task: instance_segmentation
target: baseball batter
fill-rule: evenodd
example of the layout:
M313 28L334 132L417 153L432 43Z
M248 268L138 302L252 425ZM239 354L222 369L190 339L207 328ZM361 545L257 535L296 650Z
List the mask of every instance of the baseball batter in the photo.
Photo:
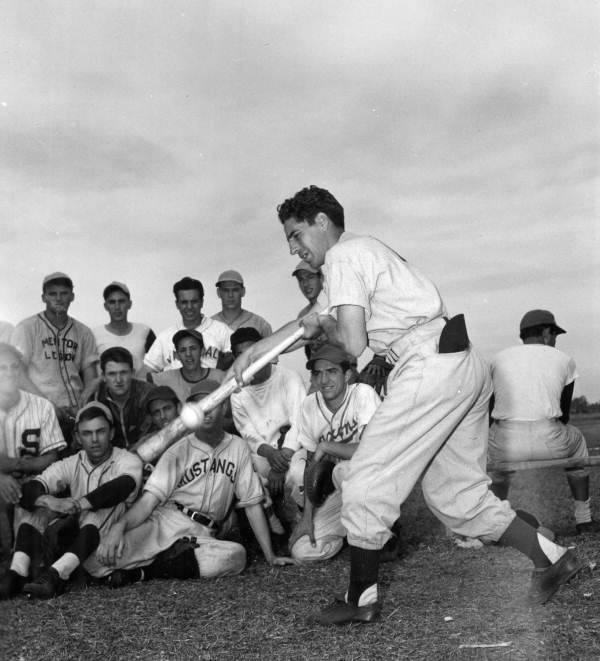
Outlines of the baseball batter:
M50 400L54 404L64 435L70 435L75 415L79 407L84 387L91 386L97 375L98 356L94 337L91 330L80 322L68 316L68 310L74 298L72 278L63 273L57 272L44 277L42 299L46 306L45 311L23 320L16 326L11 342L23 355L27 370L24 380L25 389Z
M114 525L99 547L97 554L99 562L90 572L98 577L118 570L132 570L129 581L120 579L119 585L152 577L151 569L140 572L139 568L147 568L157 555L183 537L194 538L197 547L194 553L197 565L196 572L189 576L214 577L238 574L244 569L247 555L243 546L234 542L216 539L215 534L229 515L235 501L236 507L243 507L267 561L274 565L291 563L292 559L276 557L273 553L267 525L261 505L263 498L262 486L252 466L250 453L244 441L222 430L222 404L206 414L201 428L194 434L188 435L172 446L162 455L144 487L142 495L132 508ZM220 383L206 380L195 386L192 397L197 400L216 390Z
M333 314L319 316L315 310L302 320L307 338L325 331L330 341L356 357L368 346L395 365L387 380L387 395L363 431L361 442L351 461L349 474L342 484L342 518L350 548L350 579L345 597L315 617L320 624L376 621L381 609L378 597L378 571L380 551L390 536L390 528L399 517L400 507L420 477L426 502L440 520L458 534L493 539L515 547L530 557L535 567L529 593L532 603L544 603L582 567L574 553L547 540L488 490L489 480L485 473L488 425L487 410L492 388L488 368L469 342L460 317L446 323L446 310L435 284L390 248L373 237L357 236L344 231L344 209L329 191L311 185L277 207L291 253L323 271L328 302ZM294 322L252 347L233 364L238 382L242 382L240 371L299 324Z
M173 290L175 297L175 304L181 315L181 322L166 329L159 334L146 355L144 361L145 366L152 372L159 372L169 369L177 369L181 367L181 363L177 357L173 343L173 338L176 332L183 329L194 329L202 334L204 346L201 358L202 367L217 368L219 359L222 354L229 352L229 343L230 329L224 324L209 318L202 314L202 308L204 300L204 291L201 281L186 277L174 284Z
M340 518L342 501L340 487L349 469L349 460L355 452L363 430L380 404L380 400L374 389L365 384L349 384L352 374L349 357L339 346L326 344L314 352L306 367L311 370L313 380L318 390L307 396L302 405L299 439L300 443L314 461L318 461L324 456L338 461L333 472L333 479L336 489L315 512L309 499L305 497L300 504L303 508L302 518L290 538L291 556L302 564L329 559L341 550L346 533ZM297 481L299 475L294 465L301 453L296 453L292 461L291 473Z
M83 449L77 454L52 464L40 475L23 485L21 502L22 510L11 566L0 585L0 598L10 598L23 591L33 598L51 598L63 592L69 577L81 563L85 566L90 555L97 548L102 531L110 526L134 499L141 480L142 464L137 456L125 450L112 447L111 440L114 430L112 413L100 402L91 402L78 411L76 419L76 436ZM78 515L78 531L69 549L35 580L28 582L32 558L41 554L42 534L47 525L57 515ZM61 498L55 496L68 486L71 497Z

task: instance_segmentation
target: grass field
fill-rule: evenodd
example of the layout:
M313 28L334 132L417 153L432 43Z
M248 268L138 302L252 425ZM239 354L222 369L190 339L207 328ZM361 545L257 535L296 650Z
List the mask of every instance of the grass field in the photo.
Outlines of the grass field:
M380 624L324 629L308 622L311 613L329 603L332 592L346 588L348 563L347 551L328 564L312 569L296 567L273 569L255 558L241 577L211 581L154 581L115 591L100 587L69 593L49 602L30 602L22 598L2 604L0 620L0 659L48 660L85 659L365 659L557 659L600 659L600 573L590 567L564 588L544 607L528 607L524 601L530 574L530 562L513 550L490 545L481 550L459 550L445 536L441 526L427 509L417 488L403 510L406 553L402 560L382 566L381 577L384 611ZM517 473L511 493L513 505L530 510L566 544L576 547L581 558L594 567L600 556L600 536L575 537L570 496L563 473L559 468ZM584 431L592 448L600 446L600 415L573 418ZM594 516L600 518L599 469L591 469Z

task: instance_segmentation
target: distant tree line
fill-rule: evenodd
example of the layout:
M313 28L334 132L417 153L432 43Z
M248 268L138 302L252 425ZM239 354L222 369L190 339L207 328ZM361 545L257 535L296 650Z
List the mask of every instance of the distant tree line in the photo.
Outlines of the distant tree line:
M574 413L589 413L600 412L600 402L589 402L585 396L579 396L572 399L571 412Z

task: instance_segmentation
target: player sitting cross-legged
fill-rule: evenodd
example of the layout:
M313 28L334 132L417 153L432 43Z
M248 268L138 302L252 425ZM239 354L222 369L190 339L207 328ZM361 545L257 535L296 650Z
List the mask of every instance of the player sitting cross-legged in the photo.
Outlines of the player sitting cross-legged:
M40 475L23 485L22 490L20 520L10 569L0 582L0 598L10 598L22 591L34 598L51 598L63 592L69 578L79 565L86 565L86 561L98 545L102 529L109 526L135 497L141 478L142 464L137 456L123 449L113 447L111 441L114 431L113 419L110 410L101 403L93 402L81 408L76 417L76 437L83 449L78 453L51 465ZM71 542L64 553L35 580L29 580L33 558L42 556L42 534L50 521L58 515L78 515L78 523ZM71 497L60 498L55 495L66 488L70 489Z
M350 358L341 348L330 344L325 344L314 352L307 364L317 391L307 396L303 403L299 435L299 441L308 453L309 460L303 475L307 478L311 461L317 462L325 458L336 462L333 474L335 489L317 509L311 500L306 483L304 490L303 515L291 536L289 543L292 557L302 564L331 558L341 550L346 533L341 521L341 493L340 486L348 469L349 460L356 450L363 429L381 402L373 388L365 384L349 384L352 374ZM291 473L297 480L296 458L301 454L297 452L292 461Z
M143 489L142 496L112 528L103 539L97 551L97 565L91 572L95 577L114 573L108 581L115 587L150 578L173 576L177 578L211 578L238 574L245 568L246 552L241 544L214 538L217 532L230 513L234 505L245 508L246 514L267 561L273 565L290 564L293 560L274 556L267 524L261 505L264 496L260 481L253 469L249 449L243 440L222 430L222 404L206 414L202 426L173 445L162 455ZM190 540L191 547L178 557L176 566L152 561L184 537ZM198 401L218 388L219 382L206 380L194 386L191 400Z

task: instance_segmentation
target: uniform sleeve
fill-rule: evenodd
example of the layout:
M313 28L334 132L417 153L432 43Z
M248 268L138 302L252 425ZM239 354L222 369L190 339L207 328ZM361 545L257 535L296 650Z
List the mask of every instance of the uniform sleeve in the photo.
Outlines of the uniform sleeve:
M144 364L153 371L158 372L162 371L166 364L162 349L161 336L158 336L144 357Z
M311 408L310 404L313 397L309 396L304 399L301 410L298 435L298 444L309 452L315 452L317 445L316 440L311 433Z
M247 410L243 404L242 397L238 394L233 394L230 399L234 424L244 441L246 441L252 452L257 453L258 447L267 441L259 434L251 420Z
M366 319L371 316L370 296L366 283L356 269L355 265L351 261L344 259L333 261L326 265L326 274L327 296L329 305L333 308L343 305L354 305L362 307L365 311Z
M299 440L299 430L301 417L302 405L306 397L306 387L300 376L296 372L292 372L293 378L288 382L286 390L286 395L288 406L291 426L284 440L283 447L295 451L299 450L302 446Z
M81 350L80 369L85 369L99 360L95 337L90 329L84 326L82 330L82 334L81 341L82 345Z
M131 477L135 483L135 487L127 498L126 502L129 504L133 503L137 497L142 482L143 468L143 463L139 457L139 456L129 451L123 450L120 454L118 466L118 475L121 476L125 475Z
M239 507L244 507L262 502L264 498L264 493L261 482L253 467L250 450L242 442L241 445L240 455L234 488Z
M11 337L11 344L19 350L23 356L25 364L28 365L33 354L33 338L31 333L25 322L20 322L13 331Z
M179 482L180 477L180 470L177 458L176 449L182 441L187 442L184 438L167 450L159 459L153 471L144 486L142 491L151 493L158 499L160 504L164 504L169 498Z
M381 399L373 388L366 384L358 384L357 387L357 420L359 427L359 435L362 431L362 428L370 421L373 415L381 403Z
M155 334L151 328L148 328L148 330L145 341L144 350L147 353L156 339L156 335Z
M569 358L566 371L565 386L571 384L578 376L575 362L573 358Z
M67 487L71 488L72 493L76 493L75 485L71 483L74 478L76 467L80 460L80 452L67 458L53 463L48 467L39 475L35 479L42 483L45 488L47 493L53 495L62 491Z
M40 444L40 456L51 451L64 449L67 445L65 441L57 419L54 407L47 401L42 400L43 411L41 417Z

